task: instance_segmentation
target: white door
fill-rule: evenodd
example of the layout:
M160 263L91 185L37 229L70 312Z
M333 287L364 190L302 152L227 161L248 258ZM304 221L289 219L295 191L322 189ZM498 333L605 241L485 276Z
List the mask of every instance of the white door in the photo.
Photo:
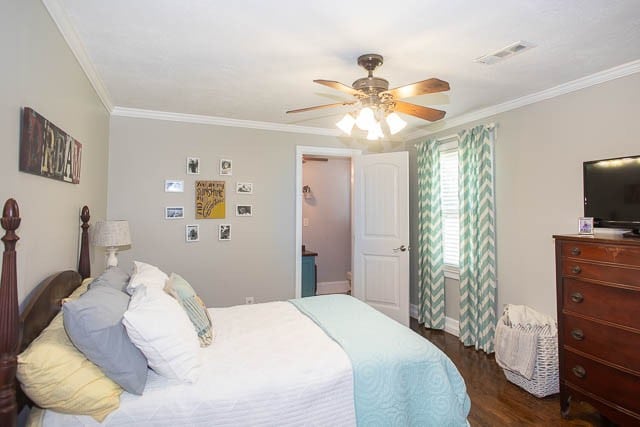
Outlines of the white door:
M352 294L390 317L409 327L409 209L408 186L408 152L389 153L358 156L354 156L354 201L353 224L354 230L353 279Z

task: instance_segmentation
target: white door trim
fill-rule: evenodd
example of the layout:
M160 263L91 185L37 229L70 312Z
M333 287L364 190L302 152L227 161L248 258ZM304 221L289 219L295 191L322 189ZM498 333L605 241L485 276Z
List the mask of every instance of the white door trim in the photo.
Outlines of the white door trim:
M295 222L296 226L295 253L295 298L301 298L301 273L302 251L302 196L303 178L302 159L303 155L310 155L331 156L351 158L362 154L362 150L356 149L339 148L308 146L296 146L295 165L295 179L296 209ZM352 234L351 238L353 244L353 209L351 219L352 223ZM353 168L352 169L351 178L352 190L353 190ZM353 192L351 190L351 203L353 206Z

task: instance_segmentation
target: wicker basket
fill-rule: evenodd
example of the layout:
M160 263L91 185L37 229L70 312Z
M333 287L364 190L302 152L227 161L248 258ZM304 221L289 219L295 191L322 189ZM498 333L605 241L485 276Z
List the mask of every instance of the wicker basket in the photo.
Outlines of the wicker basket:
M547 327L547 332L542 332L538 335L537 342L537 350L536 361L533 375L530 381L518 373L503 368L507 380L517 385L535 396L540 398L554 394L559 393L559 378L557 333L551 333Z

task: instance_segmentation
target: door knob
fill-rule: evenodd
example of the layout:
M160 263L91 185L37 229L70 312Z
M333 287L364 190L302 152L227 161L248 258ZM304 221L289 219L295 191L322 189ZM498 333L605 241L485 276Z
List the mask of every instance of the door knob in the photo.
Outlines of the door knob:
M399 251L404 252L408 250L410 248L404 245L399 246L401 247L395 248L393 250L394 252L398 252Z

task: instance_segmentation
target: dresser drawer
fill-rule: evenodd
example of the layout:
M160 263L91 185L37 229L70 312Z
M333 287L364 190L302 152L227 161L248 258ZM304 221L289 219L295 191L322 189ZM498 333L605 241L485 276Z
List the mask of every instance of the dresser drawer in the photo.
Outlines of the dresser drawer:
M609 265L596 264L568 259L564 259L562 265L562 275L603 281L637 287L640 291L640 268L634 267L624 267Z
M630 290L603 285L590 283L570 278L563 278L563 312L573 312L594 318L629 327L640 329L640 317L639 313L640 297L640 291Z
M564 257L569 257L581 259L615 263L619 264L640 266L640 247L628 246L599 244L576 242L570 242L566 241L561 243L561 255Z
M636 333L576 317L569 315L564 315L563 329L562 333L564 346L572 348L629 369L635 371L640 375L640 333Z
M626 373L610 367L601 364L576 354L570 351L565 351L565 356L562 377L567 383L573 384L596 395L600 396L608 401L619 405L640 414L640 400L638 397L640 389L640 377Z

